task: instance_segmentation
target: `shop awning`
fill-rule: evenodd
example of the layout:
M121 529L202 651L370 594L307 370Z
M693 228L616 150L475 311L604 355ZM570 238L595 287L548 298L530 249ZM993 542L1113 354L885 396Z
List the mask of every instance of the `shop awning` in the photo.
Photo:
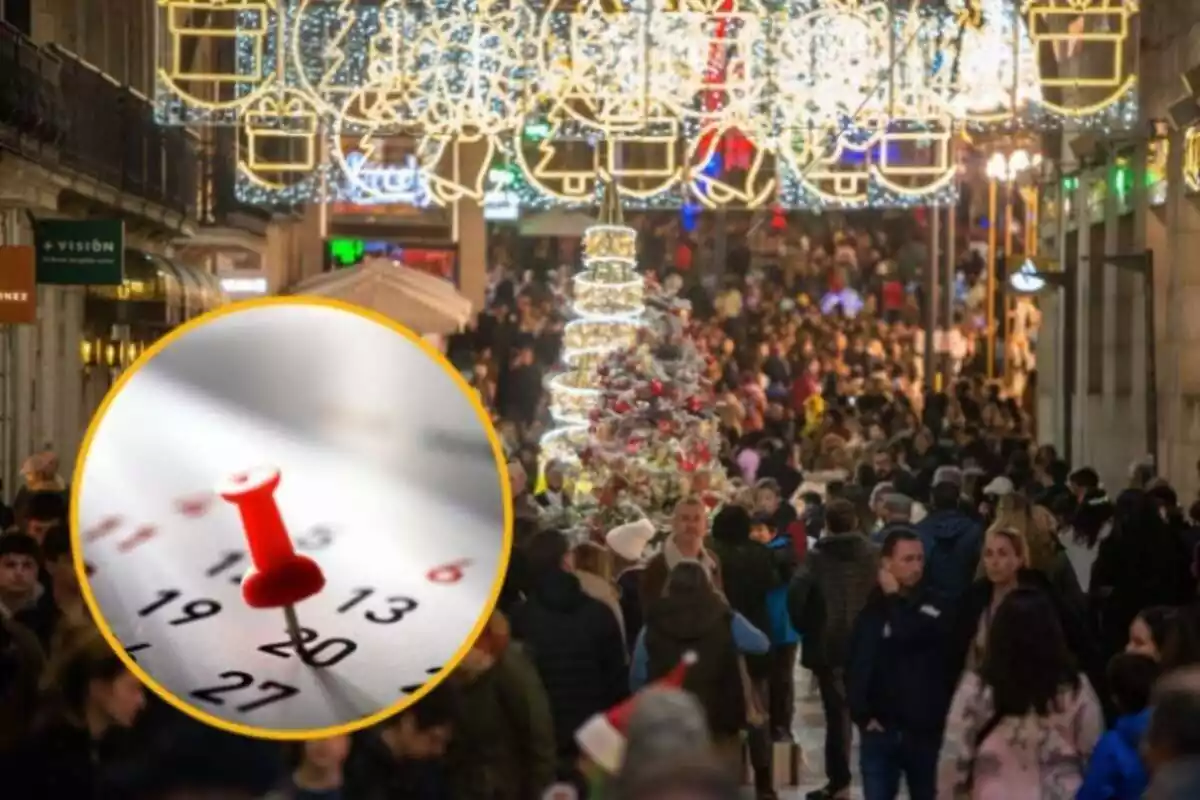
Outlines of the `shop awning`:
M87 300L89 326L103 332L113 325L127 325L148 330L170 329L195 316L223 304L227 300L216 277L205 272L170 260L158 255L130 248L126 249L124 263L125 281L119 286L89 286Z
M385 259L373 259L359 266L321 274L305 280L288 290L288 294L330 297L359 305L385 315L422 335L455 333L470 320L473 305L449 283L433 276L399 265Z
M89 286L87 291L88 321L92 327L106 330L112 325L120 324L151 329L171 328L184 320L186 290L178 274L169 263L157 256L134 249L126 249L124 256L124 282L118 286Z
M225 303L226 297L216 276L203 270L175 261L151 254L150 257L158 263L162 269L174 274L183 291L183 318L188 319L198 316Z

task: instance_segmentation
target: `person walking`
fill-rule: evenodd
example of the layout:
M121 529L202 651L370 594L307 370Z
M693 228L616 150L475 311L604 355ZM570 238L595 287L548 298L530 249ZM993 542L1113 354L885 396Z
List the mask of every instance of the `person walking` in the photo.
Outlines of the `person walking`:
M952 700L943 743L937 797L942 798L968 797L972 800L1014 800L1018 798L1040 798L1044 800L1072 800L1083 783L1083 773L1104 728L1102 707L1090 683L1075 665L1055 609L1045 592L1020 586L1010 592L997 608L980 669L965 674Z
M910 800L934 800L941 735L953 683L947 668L947 649L951 609L922 582L924 563L922 542L915 529L893 528L883 543L878 583L855 623L849 649L846 684L850 714L861 733L860 761L865 800L896 800L903 776Z
M817 541L789 587L788 609L794 628L805 638L800 662L815 673L826 721L825 752L826 786L808 793L809 800L829 800L848 797L852 777L849 763L852 734L847 703L845 676L852 627L878 580L879 550L862 532L854 505L838 498L825 507L825 535Z

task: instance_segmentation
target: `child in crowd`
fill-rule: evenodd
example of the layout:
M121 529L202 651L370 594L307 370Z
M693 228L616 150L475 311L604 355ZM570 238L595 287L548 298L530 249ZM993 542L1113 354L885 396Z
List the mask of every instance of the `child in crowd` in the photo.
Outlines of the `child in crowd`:
M1091 757L1083 784L1077 795L1077 800L1136 800L1142 797L1148 785L1148 777L1139 749L1150 715L1149 701L1151 690L1161 671L1157 660L1143 654L1125 652L1112 657L1107 669L1107 678L1114 703L1120 715L1112 729L1103 735Z

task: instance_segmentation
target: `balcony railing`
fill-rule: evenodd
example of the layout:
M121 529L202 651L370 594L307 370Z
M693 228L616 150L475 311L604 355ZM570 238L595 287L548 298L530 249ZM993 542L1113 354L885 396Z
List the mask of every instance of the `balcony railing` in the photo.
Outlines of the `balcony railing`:
M151 102L59 46L38 47L12 27L0 23L0 98L0 143L49 168L64 167L127 194L189 218L194 217L199 163L196 138L186 129L157 126Z
M58 89L61 63L58 58L36 45L12 26L0 20L0 102L0 147L34 153L57 145L65 133L65 120L61 94Z

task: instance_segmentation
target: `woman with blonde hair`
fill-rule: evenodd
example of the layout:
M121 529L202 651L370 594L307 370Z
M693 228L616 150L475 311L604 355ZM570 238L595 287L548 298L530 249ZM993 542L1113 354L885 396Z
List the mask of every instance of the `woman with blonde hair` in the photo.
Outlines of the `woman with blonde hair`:
M1018 531L1024 539L1028 553L1027 567L1043 574L1049 581L1063 602L1067 603L1075 613L1082 617L1085 613L1085 598L1067 552L1057 537L1054 515L1042 506L1032 504L1023 494L1011 493L999 498L996 516L991 529L1010 529ZM977 576L983 576L984 566L981 562Z
M621 606L621 592L613 578L613 570L612 555L608 549L591 541L585 541L576 545L571 551L574 572L584 593L606 605L615 615L622 634L622 641L626 641L626 634Z
M1056 611L1069 648L1095 687L1102 685L1103 665L1094 638L1087 629L1086 621L1081 613L1065 602L1044 573L1031 567L1031 549L1023 532L1016 527L993 527L986 532L982 558L983 576L968 589L960 602L960 611L950 642L950 651L956 674L978 671L985 661L987 644L993 619L1002 602L1019 587L1035 589L1045 594Z

